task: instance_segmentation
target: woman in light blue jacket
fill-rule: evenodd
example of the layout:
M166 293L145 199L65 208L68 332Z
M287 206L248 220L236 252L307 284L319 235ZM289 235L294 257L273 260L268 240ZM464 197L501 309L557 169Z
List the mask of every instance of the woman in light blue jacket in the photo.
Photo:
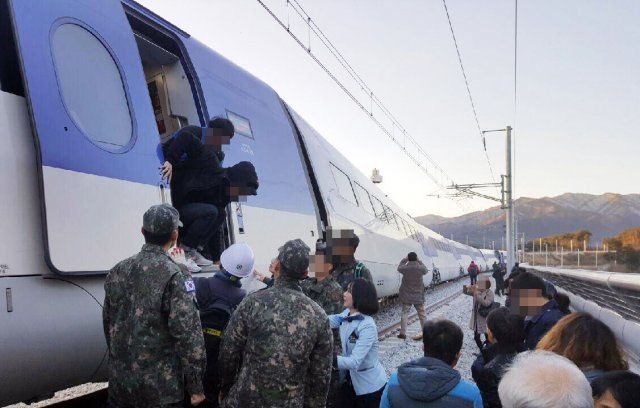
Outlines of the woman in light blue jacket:
M361 408L378 407L387 379L385 371L378 359L378 333L376 325L371 316L377 312L379 308L375 286L370 281L359 278L349 285L347 290L343 295L344 305L347 309L340 314L328 316L331 328L339 328L342 350L342 354L334 363L340 371L340 377L343 381L340 407L348 408L353 407Z

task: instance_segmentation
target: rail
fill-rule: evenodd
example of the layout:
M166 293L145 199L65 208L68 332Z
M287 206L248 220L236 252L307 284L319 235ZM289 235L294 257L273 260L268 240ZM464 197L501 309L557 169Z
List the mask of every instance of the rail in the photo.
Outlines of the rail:
M399 319L397 322L383 328L378 331L378 340L383 341L394 333L400 329L401 323ZM428 313L460 296L463 292L456 292L442 299L431 304L425 306L425 313ZM416 312L409 315L407 324L409 325L419 318Z
M523 265L529 270L549 281L570 297L571 307L575 310L589 313L606 323L614 332L625 348L634 371L640 371L640 274L634 273L619 273L599 271L573 270Z

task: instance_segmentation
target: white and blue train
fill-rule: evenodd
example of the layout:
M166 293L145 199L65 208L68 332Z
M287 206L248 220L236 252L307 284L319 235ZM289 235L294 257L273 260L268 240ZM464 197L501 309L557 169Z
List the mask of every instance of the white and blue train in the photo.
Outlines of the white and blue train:
M353 229L362 239L356 255L369 266L381 297L395 295L400 287L396 263L410 251L416 251L431 270L424 281L431 284L434 269L443 281L459 276L472 259L486 268L496 259L493 251L481 251L444 238L416 223L295 112L273 89L152 12L130 0L0 0L0 185L4 190L0 211L3 238L0 253L0 405L28 400L81 383L105 380L107 362L101 315L104 275L114 264L138 251L144 241L139 231L142 213L151 205L166 199L167 192L157 170L162 160L156 153L158 145L180 127L189 124L204 125L210 117L222 114L234 122L237 134L227 152L226 162L252 161L260 177L260 193L241 204L233 203L228 212L228 242L246 242L254 249L258 269L264 270L282 242L299 236L311 246L327 227Z

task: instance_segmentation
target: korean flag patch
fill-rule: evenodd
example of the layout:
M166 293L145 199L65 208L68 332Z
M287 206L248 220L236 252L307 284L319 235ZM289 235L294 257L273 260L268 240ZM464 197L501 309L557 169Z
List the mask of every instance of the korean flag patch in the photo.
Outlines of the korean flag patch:
M193 280L190 279L184 282L185 286L187 292L194 292L196 289Z

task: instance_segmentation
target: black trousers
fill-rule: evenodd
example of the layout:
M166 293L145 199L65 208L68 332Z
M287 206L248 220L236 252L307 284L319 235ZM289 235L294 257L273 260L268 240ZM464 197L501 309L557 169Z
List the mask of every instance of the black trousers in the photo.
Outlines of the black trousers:
M344 382L342 388L340 406L342 408L378 408L380 404L381 399L385 386L372 393L361 395L356 395L356 394L351 381L349 377L347 377L347 381Z
M471 283L471 285L473 285L477 283L477 274L474 274L470 273L469 275Z
M184 245L201 250L205 247L219 227L216 223L218 216L218 209L215 205L204 203L186 203L180 210L180 218L184 225L185 235L181 240Z
M203 389L208 402L203 406L208 407L217 407L218 405L219 384L218 365L218 357L221 341L221 337L212 335L205 333L204 336L207 360L207 364L203 380Z

